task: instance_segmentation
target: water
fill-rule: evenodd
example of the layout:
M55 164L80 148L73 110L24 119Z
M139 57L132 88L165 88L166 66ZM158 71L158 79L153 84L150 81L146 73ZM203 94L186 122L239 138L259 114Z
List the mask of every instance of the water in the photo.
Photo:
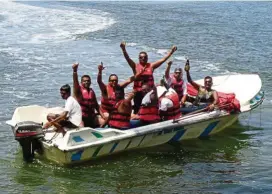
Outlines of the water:
M0 89L1 93L0 104L0 185L1 193L76 193L207 193L271 193L271 161L271 115L272 91L270 85L272 80L271 69L272 44L271 40L272 28L272 4L268 2L257 3L253 2L88 2L28 2L20 3L2 1L0 8ZM257 72L262 80L266 98L261 108L242 118L237 123L224 132L208 139L173 145L166 145L154 148L125 153L72 168L61 167L39 158L31 164L25 164L22 160L22 154L9 128L4 122L12 117L14 109L18 106L37 104L45 106L58 106L63 104L58 91L60 86L66 83L72 84L72 62L80 61L79 74L90 74L93 80L93 87L99 96L98 86L95 82L98 64L102 61L106 67L104 74L104 81L113 72L118 74L121 81L130 76L132 72L122 55L119 45L124 39L128 44L128 52L133 59L137 60L138 53L142 50L148 51L150 62L159 59L175 44L179 48L173 57L175 67L184 65L186 56L190 58L192 77L198 79L206 75L216 75ZM165 64L156 71L156 80L160 79L165 69Z

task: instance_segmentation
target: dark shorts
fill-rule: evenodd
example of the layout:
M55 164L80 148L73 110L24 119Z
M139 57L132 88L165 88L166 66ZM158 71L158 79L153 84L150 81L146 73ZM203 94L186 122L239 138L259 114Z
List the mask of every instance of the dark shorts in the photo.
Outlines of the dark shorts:
M63 127L70 128L77 128L79 127L73 124L73 123L68 120L62 120L64 121L60 121L60 125Z
M143 97L144 97L141 91L139 91L137 92L136 93L133 100L134 101L134 105L133 108L134 112L132 113L137 114L140 108Z
M84 127L88 127L95 128L99 126L95 124L95 117L92 118L88 117L82 117L82 120L84 124Z

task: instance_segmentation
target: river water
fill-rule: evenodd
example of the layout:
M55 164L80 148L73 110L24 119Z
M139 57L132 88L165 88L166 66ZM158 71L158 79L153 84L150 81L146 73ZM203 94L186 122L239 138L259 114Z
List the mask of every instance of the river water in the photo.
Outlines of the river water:
M0 106L0 193L203 193L271 193L272 188L271 169L272 158L271 143L272 133L271 129L272 103L271 83L272 57L272 4L267 2L97 2L16 2L0 1ZM10 119L16 107L26 105L36 104L53 107L64 104L59 94L59 87L64 84L72 84L72 62L80 62L79 75L90 74L93 80L92 86L99 96L98 86L95 82L98 64L102 61L106 67L104 75L105 82L109 74L117 73L122 81L130 76L132 72L122 55L119 45L122 40L127 41L127 49L132 58L136 60L139 52L143 50L148 52L150 62L160 59L173 45L177 45L178 51L173 55L174 67L183 66L186 57L190 57L192 76L195 80L207 75L218 75L244 73L258 73L262 80L266 98L262 106L249 114L242 116L239 121L220 134L204 140L197 140L174 145L168 145L121 154L73 168L62 167L39 158L30 164L23 163L20 149L5 121ZM165 64L156 71L156 81L160 79L165 69Z

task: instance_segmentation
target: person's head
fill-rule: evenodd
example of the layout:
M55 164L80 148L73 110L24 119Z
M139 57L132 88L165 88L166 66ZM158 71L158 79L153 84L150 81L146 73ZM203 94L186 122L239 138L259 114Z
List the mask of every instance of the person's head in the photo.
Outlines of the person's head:
M118 76L115 74L111 74L109 77L109 81L108 79L109 83L110 86L115 88L118 84Z
M182 68L175 68L174 73L174 77L177 79L181 79L183 75Z
M60 88L60 92L61 96L63 99L67 99L71 94L71 89L69 85L67 84L64 85Z
M89 88L91 84L91 79L89 75L83 75L81 78L81 84L85 89L89 89Z
M210 90L213 84L213 82L212 77L208 76L207 75L204 79L204 85L206 89Z
M125 95L124 88L123 88L119 86L117 86L115 90L115 94L116 100L117 101L121 100L125 98Z
M146 64L148 60L148 56L146 52L143 51L139 53L139 62L140 64L145 65Z
M142 92L144 95L151 91L151 89L149 85L147 84L149 83L143 83L142 86Z

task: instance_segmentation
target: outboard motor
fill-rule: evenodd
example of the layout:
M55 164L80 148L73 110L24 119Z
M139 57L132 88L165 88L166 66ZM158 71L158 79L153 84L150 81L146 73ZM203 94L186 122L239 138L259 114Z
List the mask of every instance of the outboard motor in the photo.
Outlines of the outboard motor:
M25 122L21 122L17 123L14 129L15 140L19 141L20 144L22 148L24 160L27 161L32 161L34 157L34 153L36 150L40 152L42 151L42 147L41 144L40 139L44 137L44 134L42 128L42 124L37 123L32 121L23 121Z

